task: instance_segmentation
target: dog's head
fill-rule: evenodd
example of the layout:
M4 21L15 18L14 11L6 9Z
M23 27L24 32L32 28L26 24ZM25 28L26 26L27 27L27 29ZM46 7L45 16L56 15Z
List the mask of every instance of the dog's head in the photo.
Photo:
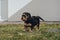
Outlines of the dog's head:
M21 19L24 21L27 21L27 19L31 18L31 14L27 12L24 12L22 15Z

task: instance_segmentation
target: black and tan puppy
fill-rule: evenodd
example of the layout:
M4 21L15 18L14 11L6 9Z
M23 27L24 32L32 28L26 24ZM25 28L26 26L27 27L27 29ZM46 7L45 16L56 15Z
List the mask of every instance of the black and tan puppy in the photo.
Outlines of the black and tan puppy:
M25 25L24 26L26 31L28 26L29 27L30 27L32 31L37 24L37 26L38 30L39 28L40 22L40 18L43 22L44 21L41 17L37 16L31 16L31 14L27 12L24 12L22 15L21 19L24 21Z

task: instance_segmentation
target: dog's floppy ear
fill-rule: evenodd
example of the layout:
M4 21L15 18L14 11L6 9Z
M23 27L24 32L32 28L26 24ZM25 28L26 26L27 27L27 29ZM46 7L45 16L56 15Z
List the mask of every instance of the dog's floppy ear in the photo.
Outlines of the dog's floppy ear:
M29 18L31 18L31 14L28 12L24 12L23 15L25 15Z

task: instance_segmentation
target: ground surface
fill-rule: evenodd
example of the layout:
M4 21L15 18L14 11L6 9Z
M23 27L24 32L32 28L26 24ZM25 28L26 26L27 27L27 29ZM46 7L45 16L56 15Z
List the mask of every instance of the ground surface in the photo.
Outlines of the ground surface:
M30 32L24 32L23 29L23 25L21 24L3 24L5 25L0 25L0 40L60 40L60 25L58 24L41 24L40 26L40 30L38 31L33 31L32 33Z

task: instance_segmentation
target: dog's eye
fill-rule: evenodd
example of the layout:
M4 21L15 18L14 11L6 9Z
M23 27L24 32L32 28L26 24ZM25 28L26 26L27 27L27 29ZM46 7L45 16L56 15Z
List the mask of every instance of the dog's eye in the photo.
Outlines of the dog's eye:
M27 17L24 15L22 15L22 17Z

